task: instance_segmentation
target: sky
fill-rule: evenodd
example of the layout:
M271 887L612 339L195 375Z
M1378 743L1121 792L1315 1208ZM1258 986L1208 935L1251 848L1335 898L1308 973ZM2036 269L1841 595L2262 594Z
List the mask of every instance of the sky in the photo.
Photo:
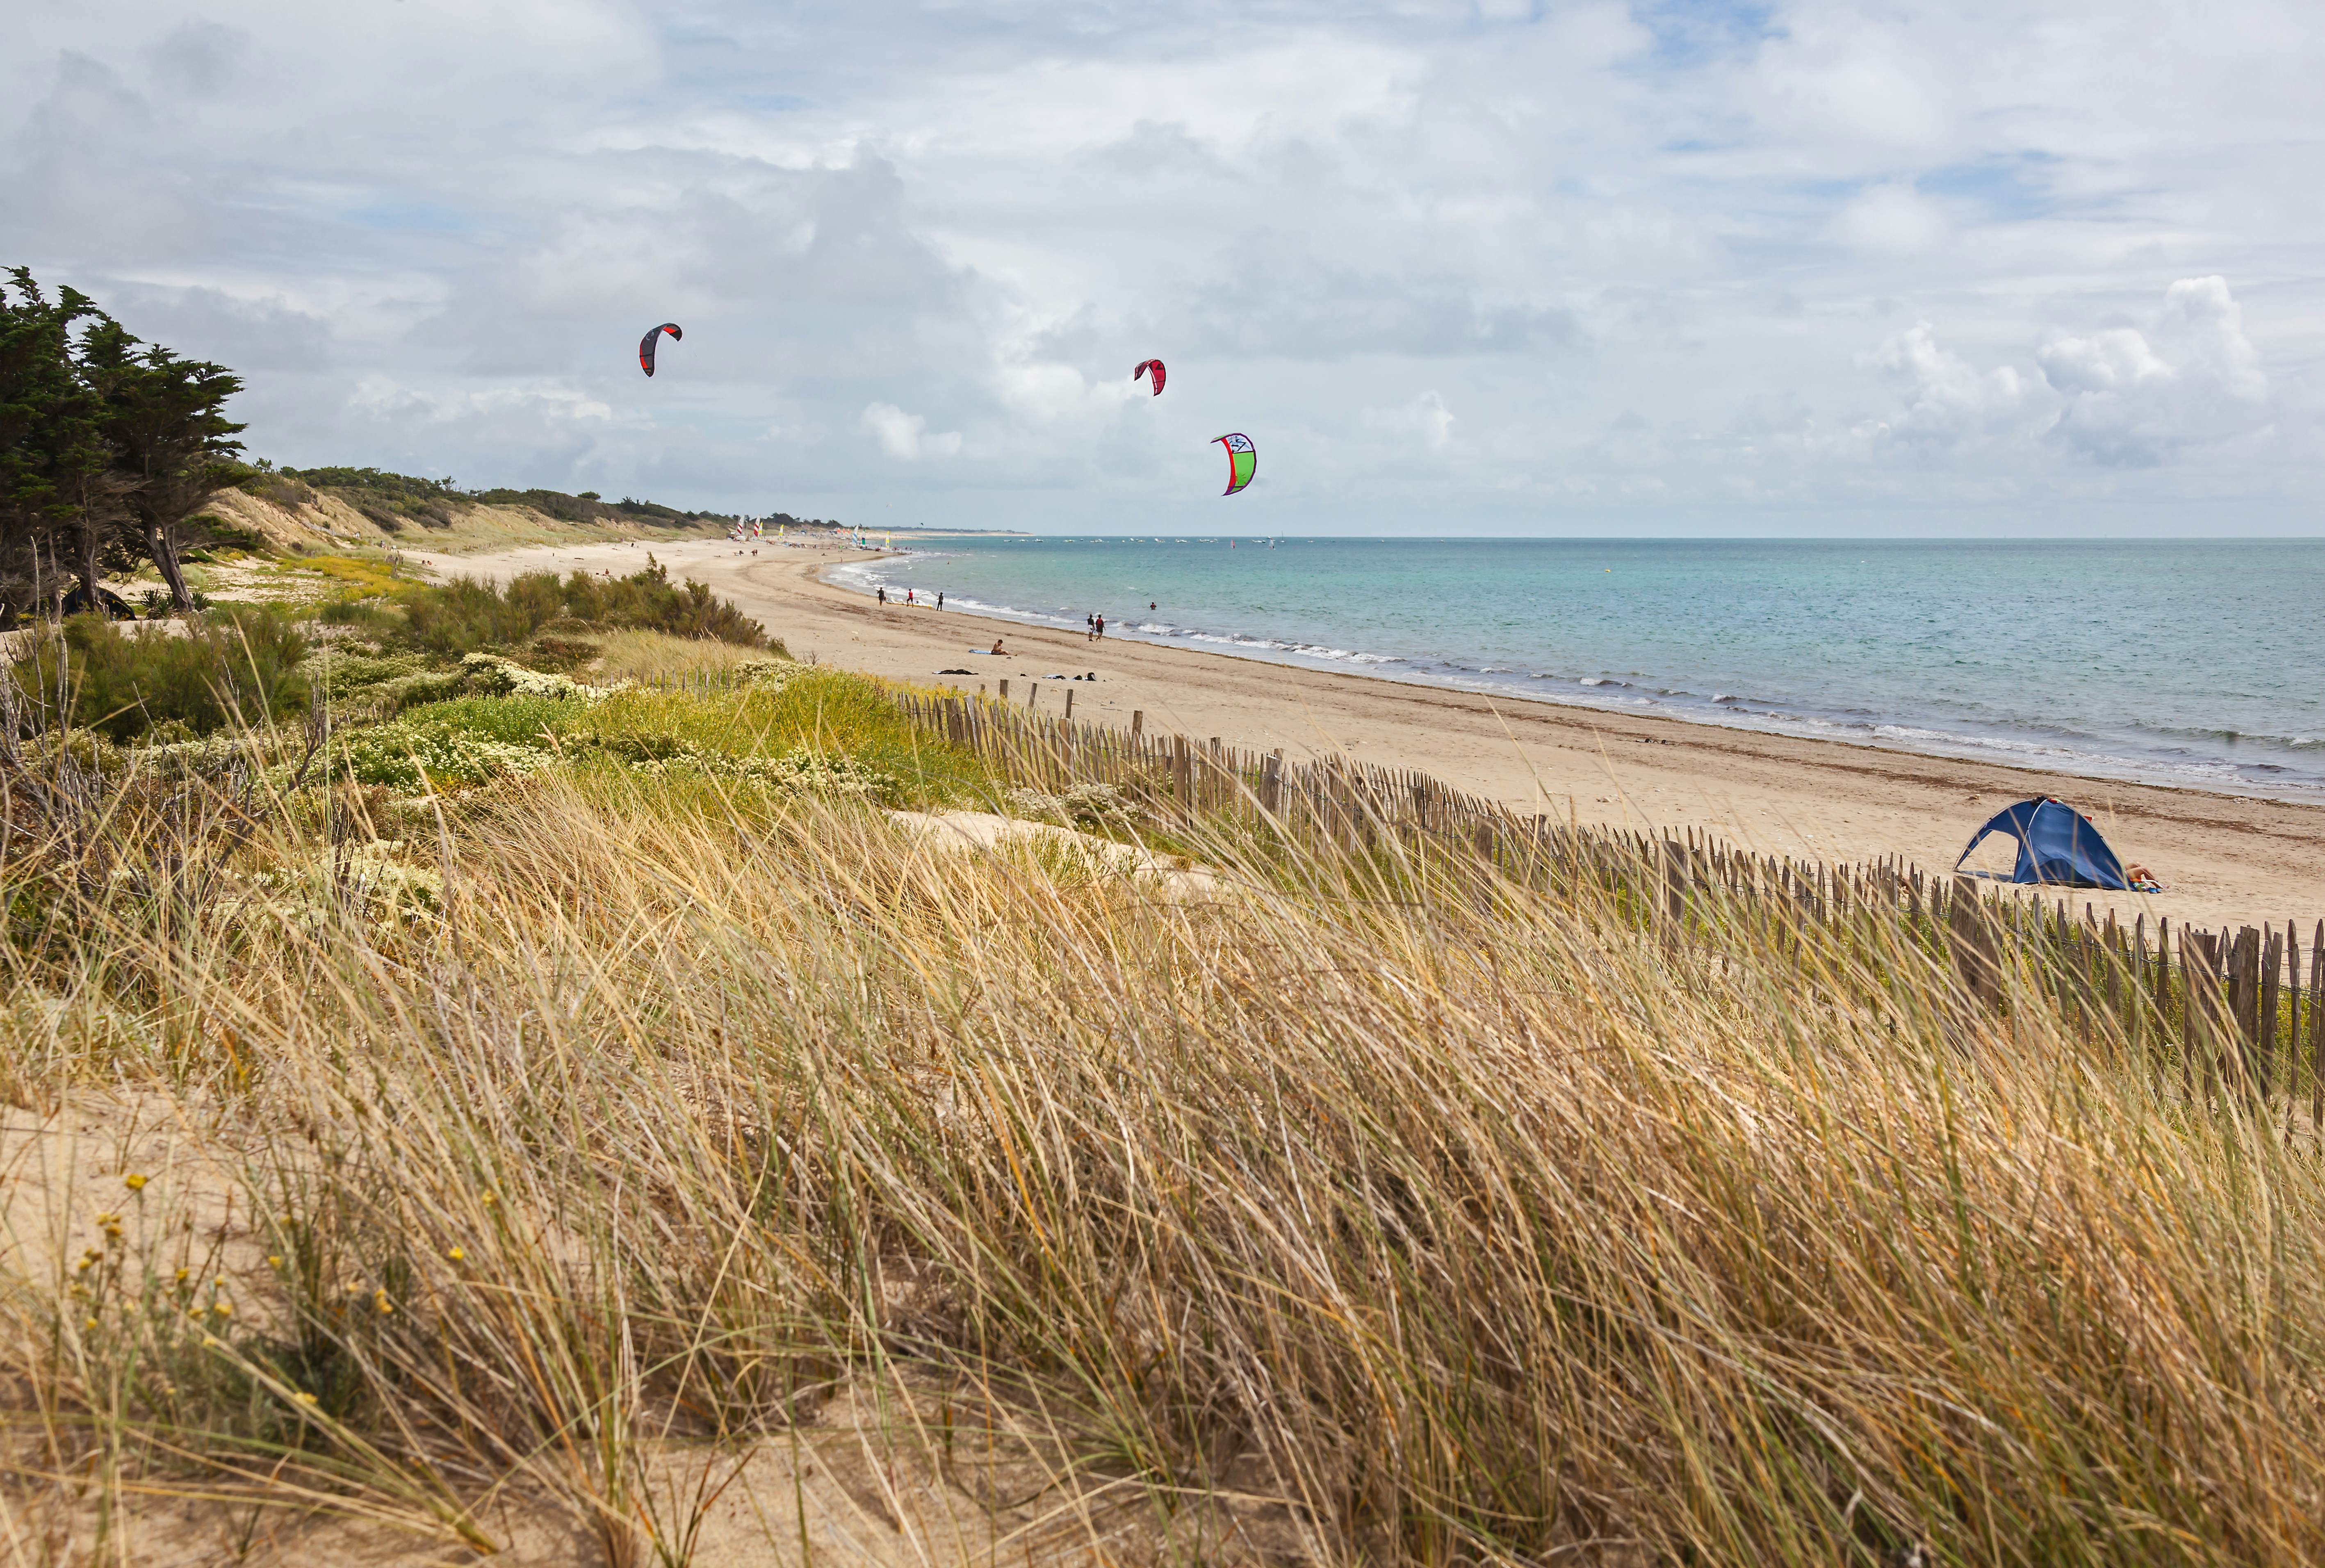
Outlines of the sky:
M1179 4L826 5L602 0L15 0L0 62L0 261L88 292L138 335L236 368L251 451L292 466L334 464L882 524L1265 533L1966 535L2314 534L2325 531L2325 10L2310 0L1963 0L1957 4ZM1258 482L1223 499L1227 431L1256 443ZM686 329L643 377L637 337L665 319ZM1150 356L1171 369L1159 399L1128 376Z

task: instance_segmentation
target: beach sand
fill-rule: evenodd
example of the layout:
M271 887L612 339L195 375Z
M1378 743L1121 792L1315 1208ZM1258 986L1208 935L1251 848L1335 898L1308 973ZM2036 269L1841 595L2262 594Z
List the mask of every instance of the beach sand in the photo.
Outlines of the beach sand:
M2054 794L2089 814L2124 859L2150 867L2167 886L2158 896L2069 894L2075 904L2207 926L2301 921L2303 947L2325 908L2325 808L2090 779L1841 743L1773 736L1668 719L1635 717L1109 638L1093 645L1079 635L875 600L818 580L832 564L873 556L828 544L800 548L690 541L650 546L674 575L699 580L763 622L796 655L870 673L975 691L1011 681L1013 700L1059 714L1072 691L1075 718L1124 726L1141 710L1148 735L1178 732L1299 758L1330 754L1427 773L1459 789L1586 823L1707 829L1757 850L1843 861L1900 855L1932 873L1949 869L1978 823L2016 799ZM408 556L439 572L499 579L527 570L636 571L649 545L543 547L487 556ZM2007 868L2008 855L1991 839L1972 864ZM1010 652L1001 659L977 653L1000 636ZM1041 678L1096 672L1096 684Z

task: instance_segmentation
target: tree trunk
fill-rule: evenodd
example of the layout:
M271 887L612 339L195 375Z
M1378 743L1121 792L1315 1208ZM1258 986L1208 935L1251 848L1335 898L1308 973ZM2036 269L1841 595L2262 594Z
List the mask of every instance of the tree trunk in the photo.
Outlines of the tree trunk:
M191 613L195 608L190 591L187 586L170 531L150 522L145 528L145 536L150 556L167 583L176 608L181 612Z
M99 534L97 526L85 520L75 532L76 562L87 608L103 615L104 608L99 594L101 575L98 565Z

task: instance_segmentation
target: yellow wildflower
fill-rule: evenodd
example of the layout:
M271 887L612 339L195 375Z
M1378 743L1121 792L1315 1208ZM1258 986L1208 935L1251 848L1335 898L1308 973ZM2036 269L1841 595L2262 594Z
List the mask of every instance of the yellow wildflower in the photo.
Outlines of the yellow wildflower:
M384 1315L394 1313L394 1307L388 1298L388 1294L384 1287L375 1291L374 1297L374 1304L376 1312Z
M132 1173L125 1175L124 1179L125 1186L133 1192L141 1192L147 1183L148 1179L144 1174Z
M458 1262L464 1261L465 1257L464 1249L456 1246L449 1250L447 1256L451 1261Z

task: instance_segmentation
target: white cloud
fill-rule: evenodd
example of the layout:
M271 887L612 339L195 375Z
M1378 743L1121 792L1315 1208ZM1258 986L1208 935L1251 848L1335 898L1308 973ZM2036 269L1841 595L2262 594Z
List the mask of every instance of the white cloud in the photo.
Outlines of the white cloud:
M2269 425L2268 383L2225 279L2216 276L2176 281L2145 329L2114 327L2082 336L2055 335L2035 355L2044 377L2068 402L2052 431L2068 448L2090 459L2111 466L2153 468L2181 450L2250 435Z
M1904 183L1888 183L1872 187L1840 210L1830 226L1830 232L1843 243L1858 250L1880 255L1908 255L1934 249L1947 239L1950 227L1942 209Z
M946 432L931 437L925 434L927 422L924 416L908 413L890 404L875 402L862 412L861 427L873 435L888 456L905 461L915 461L924 455L950 458L959 452L963 440L959 432Z
M21 9L0 60L0 257L91 292L139 331L244 370L254 450L292 462L372 462L494 481L648 492L677 503L847 515L909 506L940 486L957 521L1060 525L1200 506L1213 494L1205 441L1243 428L1266 447L1277 527L1786 531L1846 508L1909 497L1923 518L2007 497L2048 528L2118 492L2169 496L2158 526L2313 526L2325 478L2325 286L2302 261L2325 244L2325 210L2286 199L2317 162L2325 16L2294 0L2225 0L2200 16L2165 0L1965 0L1938 12L1896 0L1778 0L1764 8L1410 0L1371 13L1311 1L1163 14L1077 4L997 12L884 1L803 11L705 0L679 18L642 0L423 0L340 8L266 0L96 0ZM652 383L635 370L636 336L661 319L686 326ZM1158 353L1173 371L1163 398L1127 385L1129 366ZM788 492L765 493L770 440Z
M1425 390L1406 404L1390 410L1367 409L1362 418L1368 428L1400 436L1432 454L1441 454L1450 448L1456 418L1436 390Z
M2044 344L2035 354L2045 377L2055 389L2070 395L2116 394L2172 381L2175 375L2172 367L2157 356L2139 331L2127 328L2099 330L2086 338L2061 336Z
M1922 322L1886 342L1868 361L1899 393L1904 407L1889 426L1890 433L1910 440L1950 445L1972 435L1999 434L2015 423L2028 404L2029 383L2015 367L2005 365L1983 373L1940 345L1931 323Z
M2055 451L2101 468L2153 468L2195 449L2251 436L2268 428L2274 416L2266 380L2241 326L2241 313L2223 279L2210 277L2173 283L2143 327L2114 326L2075 333L2054 329L2033 349L2033 374L2006 362L1984 372L1941 343L1927 321L1893 338L1865 360L1892 389L1898 402L1877 424L1882 441L1975 461L1991 473L2021 475Z

